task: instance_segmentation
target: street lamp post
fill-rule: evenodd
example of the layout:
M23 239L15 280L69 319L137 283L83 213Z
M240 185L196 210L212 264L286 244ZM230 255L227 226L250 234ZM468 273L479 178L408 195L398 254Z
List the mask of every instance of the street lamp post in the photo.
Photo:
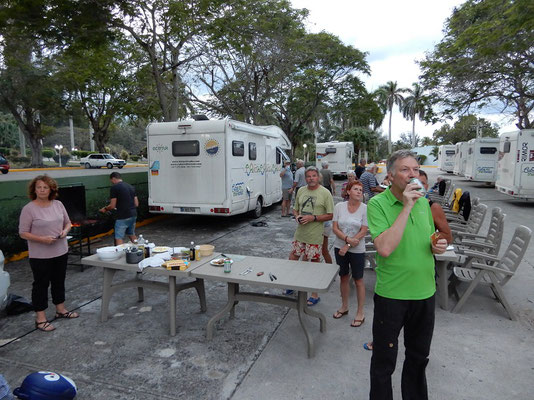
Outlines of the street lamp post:
M62 167L61 156L61 151L63 147L62 145L55 145L54 147L58 152L59 166Z
M306 162L308 162L307 155L307 144L303 144L304 154L305 163Z

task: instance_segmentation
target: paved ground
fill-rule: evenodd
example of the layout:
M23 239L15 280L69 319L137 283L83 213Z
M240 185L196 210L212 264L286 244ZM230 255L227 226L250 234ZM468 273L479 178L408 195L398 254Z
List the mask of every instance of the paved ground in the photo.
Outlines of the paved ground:
M136 303L136 289L122 291L114 295L110 308L112 318L104 323L99 322L99 315L102 272L97 268L89 268L82 272L76 267L71 267L67 277L67 303L83 315L77 320L56 322L57 330L47 334L33 330L32 314L0 318L0 370L13 388L19 385L27 374L39 370L51 370L62 373L74 379L79 389L78 399L362 399L368 398L370 352L364 350L361 345L371 337L374 270L365 270L367 294L366 321L361 328L350 328L350 316L337 320L330 318L340 302L337 280L315 308L327 315L327 333L320 334L316 321L308 320L317 348L315 359L307 359L304 337L294 311L279 307L248 303L238 304L235 320L225 319L218 323L214 341L205 340L205 327L208 320L225 303L226 285L207 282L208 313L201 315L195 291L183 291L178 295L177 336L168 337L167 298L165 293L146 291L144 303ZM436 325L428 374L431 399L508 399L531 400L534 389L534 246L531 242L526 256L515 277L505 286L505 293L519 315L519 322L510 322L501 306L492 299L489 289L478 289L459 315L436 308ZM197 243L213 243L218 251L286 258L295 221L279 217L280 207L275 205L263 217L268 227L253 227L245 217L222 219L176 217L141 228L139 232L160 245L184 245L193 240ZM503 251L518 223L534 228L534 202L514 202L493 189L452 177L460 187L468 190L491 208L499 205L507 214ZM6 265L12 281L10 292L30 298L31 276L27 259ZM394 380L395 399L400 399L400 370L404 356L400 353ZM429 168L430 182L434 181L439 171ZM355 295L350 303L355 313ZM112 239L106 238L100 245L108 244Z

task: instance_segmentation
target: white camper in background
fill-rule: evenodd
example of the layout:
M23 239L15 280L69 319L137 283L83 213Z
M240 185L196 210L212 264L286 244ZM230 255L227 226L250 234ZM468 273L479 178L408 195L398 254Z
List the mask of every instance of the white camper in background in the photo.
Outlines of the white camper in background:
M445 172L452 173L454 168L454 164L456 149L456 145L441 145L438 149L438 168Z
M534 199L534 129L525 130L508 133L504 133L500 136L499 153L499 158L497 172L496 189L501 192L517 198Z
M453 171L454 175L462 176L464 175L467 157L467 153L468 143L466 142L458 142L455 146L455 157Z
M328 162L328 169L333 172L334 176L339 176L346 177L348 171L353 170L353 165L354 147L353 142L345 142L331 141L333 142L317 143L316 146L316 166L320 169L322 168L321 163L325 161Z
M476 138L468 141L467 152L467 159L464 174L465 178L474 181L487 182L485 183L491 184L495 183L498 158L498 154L499 138Z
M150 212L156 213L228 216L251 211L256 218L262 214L262 209L282 199L280 171L284 160L289 159L285 152L291 149L290 141L280 128L273 126L256 126L228 119L220 120L208 120L204 115L192 120L150 124L147 128L147 145L149 165L148 183L149 197L148 202Z

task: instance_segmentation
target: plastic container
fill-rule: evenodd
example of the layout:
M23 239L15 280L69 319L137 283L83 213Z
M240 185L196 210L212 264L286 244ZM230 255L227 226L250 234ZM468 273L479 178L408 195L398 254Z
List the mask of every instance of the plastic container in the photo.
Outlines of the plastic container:
M200 247L201 246L197 245L195 247L195 260L201 260L201 252Z

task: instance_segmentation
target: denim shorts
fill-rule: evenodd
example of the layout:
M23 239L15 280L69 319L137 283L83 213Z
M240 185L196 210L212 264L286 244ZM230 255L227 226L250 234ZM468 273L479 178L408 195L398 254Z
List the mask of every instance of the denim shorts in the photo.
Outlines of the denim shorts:
M115 231L114 235L115 239L123 239L126 235L130 236L135 234L135 230L136 216L125 219L120 219L116 220L115 225Z

